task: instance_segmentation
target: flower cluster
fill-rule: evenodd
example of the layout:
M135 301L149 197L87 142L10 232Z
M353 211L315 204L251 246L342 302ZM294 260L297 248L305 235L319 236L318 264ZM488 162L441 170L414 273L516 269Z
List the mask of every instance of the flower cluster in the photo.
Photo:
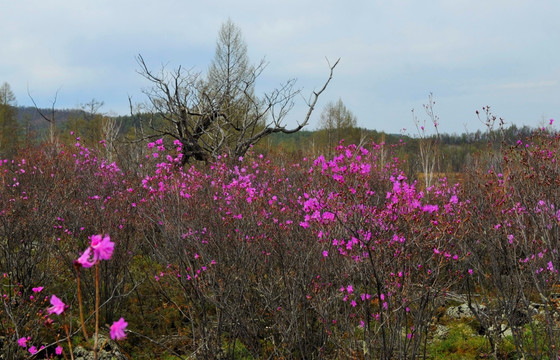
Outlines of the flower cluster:
M103 236L101 235L93 235L91 238L91 244L75 262L78 265L83 267L88 268L96 264L100 260L109 260L112 256L114 248L114 243L110 239L108 235Z

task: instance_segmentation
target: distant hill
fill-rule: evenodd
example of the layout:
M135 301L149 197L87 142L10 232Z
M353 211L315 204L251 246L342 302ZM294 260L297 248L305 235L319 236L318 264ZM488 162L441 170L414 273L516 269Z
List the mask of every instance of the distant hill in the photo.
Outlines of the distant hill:
M34 107L20 107L15 108L17 109L17 120L22 126L32 131L37 132L42 130L48 128L48 122L40 116L40 112L49 117L54 116L57 126L65 124L73 115L75 116L81 114L83 110L73 109L54 109L54 114L52 109L37 109Z

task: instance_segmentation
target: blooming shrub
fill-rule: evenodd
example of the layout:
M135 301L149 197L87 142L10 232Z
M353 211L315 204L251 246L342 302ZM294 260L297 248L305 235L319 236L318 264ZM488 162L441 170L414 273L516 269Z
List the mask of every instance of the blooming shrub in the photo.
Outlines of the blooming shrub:
M560 218L557 158L560 138L544 132L490 157L480 153L460 186L441 179L426 189L402 172L406 164L394 155L400 148L375 143L362 148L339 145L333 157L302 158L290 161L253 154L237 159L222 157L212 164L181 167L181 143L149 142L142 165L126 172L77 142L73 148L28 149L13 160L3 160L0 166L0 268L3 306L0 312L0 330L7 335L1 351L6 358L18 356L55 357L70 353L70 329L83 329L85 343L91 334L106 333L113 339L128 339L120 345L136 357L158 358L166 354L204 358L234 358L240 353L257 358L419 358L428 348L433 325L450 298L464 297L489 341L495 356L505 328L511 328L518 355L552 358L558 348L558 239ZM535 337L532 346L527 346L528 333ZM141 336L129 329L142 329Z
M463 281L464 291L474 300L470 301L474 313L491 342L493 349L497 348L501 340L504 326L512 330L517 351L524 356L534 358L545 356L554 358L560 345L558 314L560 307L556 299L559 288L558 268L560 264L559 249L560 219L559 214L560 195L559 190L560 168L558 164L560 139L558 135L543 131L530 138L517 141L516 145L504 149L499 164L490 156L481 156L469 172L468 180L465 185L465 192L470 198L468 209L470 219L462 246L469 253L464 262L464 272L470 272ZM540 326L544 326L545 339L540 338ZM528 327L531 338L527 347L526 335ZM544 347L535 345L544 341L548 345Z

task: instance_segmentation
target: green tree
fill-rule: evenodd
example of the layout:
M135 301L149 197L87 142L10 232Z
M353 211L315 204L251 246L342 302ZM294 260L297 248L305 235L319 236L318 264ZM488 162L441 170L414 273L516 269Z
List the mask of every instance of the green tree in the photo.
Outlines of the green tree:
M360 132L357 128L357 118L344 104L340 97L339 100L335 102L329 102L325 107L320 118L318 128L320 141L328 147L328 151L332 151L336 145L343 139L349 143L356 143L360 141Z
M8 83L4 82L0 88L0 154L4 156L8 155L13 155L16 150L18 149L19 145L21 129L17 121L16 98Z
M258 66L251 65L247 50L247 45L243 37L241 29L229 19L219 29L214 58L208 70L206 82L201 84L202 101L211 99L213 108L217 109L221 115L214 124L217 128L212 133L220 134L219 139L223 141L226 152L235 153L238 143L247 136L256 133L264 127L266 118L259 113L261 109L260 104L254 93L255 79L258 74L264 70L265 64L262 60ZM246 129L242 137L235 129Z
M226 111L229 110L228 105L233 105L234 102L242 100L245 90L253 92L253 88L246 89L246 84L252 83L252 75L255 69L250 62L247 52L247 45L244 40L240 29L230 19L222 25L219 31L214 59L209 68L207 76L207 91Z

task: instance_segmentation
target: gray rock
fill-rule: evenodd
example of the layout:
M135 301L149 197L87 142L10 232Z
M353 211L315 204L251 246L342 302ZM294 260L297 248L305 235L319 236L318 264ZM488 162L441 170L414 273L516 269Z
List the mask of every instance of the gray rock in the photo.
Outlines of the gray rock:
M457 306L448 307L446 310L446 314L449 318L454 319L460 319L474 317L474 315L469 308L467 304L461 304Z
M449 333L449 328L443 325L437 324L435 327L434 336L437 338L442 339L447 337Z
M507 325L503 324L501 324L499 334L503 337L511 336L513 335L512 331ZM489 331L493 332L495 328L490 326Z
M448 307L446 310L446 314L449 318L454 319L458 319L471 318L475 317L468 304L464 303L459 305L455 306ZM486 307L483 305L479 305L475 303L473 306L475 310L478 314L484 313L486 311Z
M98 352L97 356L98 360L127 360L127 358L120 350L117 344L112 340L103 335L99 335L99 341L98 339L99 346L104 345ZM77 346L74 350L74 356L75 360L93 360L94 358L93 352L91 349L87 349L81 346Z

